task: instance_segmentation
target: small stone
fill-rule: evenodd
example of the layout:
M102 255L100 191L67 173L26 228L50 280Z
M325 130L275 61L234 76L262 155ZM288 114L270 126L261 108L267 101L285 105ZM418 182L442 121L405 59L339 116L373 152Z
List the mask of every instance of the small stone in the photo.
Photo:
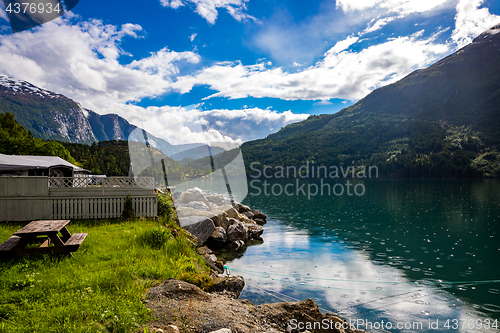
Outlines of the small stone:
M163 332L166 333L180 333L180 332L177 326L173 325L168 325Z
M212 333L232 333L232 331L231 330L227 328L222 328L224 329L218 329L220 330L209 332Z

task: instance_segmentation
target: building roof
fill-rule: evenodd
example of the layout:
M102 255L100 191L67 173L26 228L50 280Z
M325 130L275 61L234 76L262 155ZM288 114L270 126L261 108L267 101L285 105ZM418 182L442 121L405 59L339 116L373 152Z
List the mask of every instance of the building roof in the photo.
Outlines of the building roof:
M81 168L70 163L59 157L49 156L39 156L17 155L8 155L0 154L0 171L9 170L19 170L40 169L44 169L58 167L63 167L72 168L76 172L88 172L88 170Z

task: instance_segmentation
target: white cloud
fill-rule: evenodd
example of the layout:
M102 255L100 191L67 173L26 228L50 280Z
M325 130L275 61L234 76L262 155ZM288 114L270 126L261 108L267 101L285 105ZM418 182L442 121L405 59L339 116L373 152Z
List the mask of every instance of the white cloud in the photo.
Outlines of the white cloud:
M170 7L176 9L182 6L188 5L190 4L196 6L195 12L207 20L207 23L214 24L218 15L218 8L225 8L231 16L240 22L246 19L256 20L255 18L245 13L246 7L246 3L250 0L160 0L160 3L165 7Z
M344 40L337 42L334 47L333 47L325 54L337 54L347 49L352 45L356 43L359 39L359 37L350 36Z
M189 38L191 42L194 41L195 37L196 39L197 33L193 33Z
M364 30L364 31L359 34L362 35L373 32L379 30L392 21L399 18L403 18L405 16L400 16L386 17L386 18L375 20L375 19L370 22L371 24L374 20L376 22L369 26Z
M183 87L182 83L175 82L175 78L182 75L179 65L183 62L197 63L201 58L193 52L175 52L165 48L153 53L148 57L122 65L117 59L126 53L120 49L120 43L125 36L136 38L141 30L140 26L128 24L118 28L98 21L80 22L70 25L68 21L58 19L32 31L0 36L0 72L16 78L26 80L43 88L63 94L79 102L85 107L100 113L117 113L136 125L143 127L152 133L174 143L199 142L207 139L211 141L227 141L231 138L240 143L252 139L260 138L269 134L269 128L279 128L293 122L305 119L308 115L257 109L200 111L197 104L191 108L169 107L152 107L144 108L128 103L140 100L145 97L153 97L172 90L187 91L191 86Z
M205 111L196 109L187 110L186 108L170 106L141 108L137 106L127 106L127 119L157 136L164 138L173 144L178 144L198 142L235 142L239 144L243 142L260 138L267 136L270 132L269 128L280 128L292 123L306 119L310 115L304 114L295 114L290 111L280 112L256 108L237 110L218 109Z
M481 33L495 25L500 23L500 16L491 14L488 8L478 8L483 4L484 0L460 0L456 7L457 13L455 17L455 29L452 34L452 39L458 46L460 48L468 44Z
M415 69L427 66L450 52L450 46L434 43L439 34L439 32L428 38L422 38L423 30L411 36L395 38L384 43L370 46L358 52L349 52L344 49L356 42L357 37L349 37L345 40L338 43L326 53L323 59L312 66L296 73L289 73L280 68L269 69L262 63L244 66L240 62L220 63L205 69L191 76L180 77L176 83L182 85L182 89L196 85L206 85L219 92L209 97L243 98L250 96L259 98L264 97L278 98L288 100L328 100L334 98L357 100L365 96L376 88L397 81Z
M404 15L414 13L420 13L432 10L449 2L448 0L337 0L336 6L346 12L353 11L361 11L371 9L384 9L390 12L393 12Z
M119 47L123 37L136 38L142 29L139 25L125 24L120 28L110 25L105 25L100 21L94 20L72 24L67 20L57 19L31 31L27 31L0 36L0 72L16 78L25 80L42 87L65 95L100 113L114 112L120 113L121 104L163 94L172 90L172 81L180 72L179 66L184 62L197 63L200 59L198 55L192 52L174 52L165 48L153 53L149 57L123 65L118 61L119 57L128 55Z

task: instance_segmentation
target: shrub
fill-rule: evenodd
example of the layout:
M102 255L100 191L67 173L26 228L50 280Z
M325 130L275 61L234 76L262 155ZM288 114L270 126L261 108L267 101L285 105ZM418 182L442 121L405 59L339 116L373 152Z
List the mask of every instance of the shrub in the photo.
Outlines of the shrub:
M136 216L135 212L133 208L132 199L130 193L126 196L125 201L124 208L122 212L122 219L125 220L132 220L136 218Z
M167 242L172 236L172 235L167 228L160 227L156 227L146 231L139 235L138 240L143 246L147 246L154 249L161 249Z
M174 215L174 210L172 200L170 196L170 194L166 193L164 194L158 193L157 198L157 208L158 216L167 218L167 220L173 217Z

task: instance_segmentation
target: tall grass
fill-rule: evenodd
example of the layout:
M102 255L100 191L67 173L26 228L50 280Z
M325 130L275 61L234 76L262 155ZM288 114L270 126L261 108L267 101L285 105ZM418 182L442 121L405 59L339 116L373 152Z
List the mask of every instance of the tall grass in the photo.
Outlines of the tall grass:
M182 279L207 289L211 287L208 269L201 258L196 255L190 241L182 230L176 229L170 219L160 219L160 222L145 220L135 220L130 222L108 221L72 221L68 226L69 232L85 232L89 234L73 258L50 255L40 255L0 262L0 332L132 332L152 319L150 311L144 306L142 300L148 288L159 283L166 278ZM0 224L0 242L4 241L23 225L17 224Z

